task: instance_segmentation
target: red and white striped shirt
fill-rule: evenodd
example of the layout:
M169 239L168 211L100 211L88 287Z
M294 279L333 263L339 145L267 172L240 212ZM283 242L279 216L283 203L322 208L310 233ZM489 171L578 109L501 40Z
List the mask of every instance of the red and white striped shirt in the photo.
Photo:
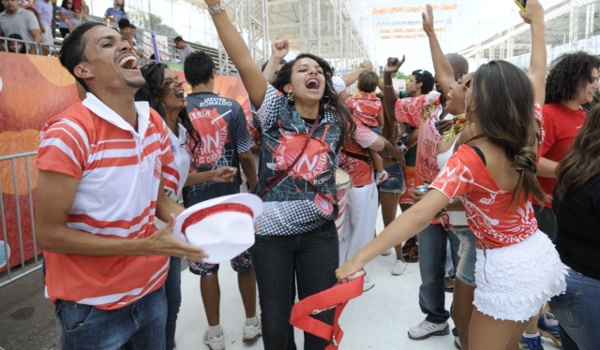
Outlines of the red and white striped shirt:
M135 102L138 118L137 131L120 116L92 94L88 93L86 99L49 120L43 130L36 164L39 170L59 173L79 179L79 186L66 225L70 228L111 239L117 238L136 239L147 237L155 233L155 214L161 178L165 165L171 163L173 159L167 126L159 115L150 109L146 102ZM47 267L46 280L47 295L53 300L65 300L94 306L106 310L121 308L162 287L167 275L169 258L162 256L110 256L102 257L71 255L44 252Z

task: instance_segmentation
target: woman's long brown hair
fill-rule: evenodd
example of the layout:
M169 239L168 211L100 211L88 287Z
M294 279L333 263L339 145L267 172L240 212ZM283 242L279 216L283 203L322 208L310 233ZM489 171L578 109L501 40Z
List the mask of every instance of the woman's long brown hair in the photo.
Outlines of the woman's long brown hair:
M576 139L572 149L568 155L560 162L558 170L558 184L556 190L556 199L561 200L567 192L585 184L593 178L600 175L600 106L596 106L589 115L585 125Z
M487 64L481 66L474 75L472 82L472 95L473 103L472 108L477 117L482 134L490 141L503 149L506 156L512 163L514 168L518 173L518 180L513 197L515 202L532 197L544 203L546 197L537 179L537 167L538 125L535 117L533 88L531 82L526 74L511 63L504 61L492 61Z

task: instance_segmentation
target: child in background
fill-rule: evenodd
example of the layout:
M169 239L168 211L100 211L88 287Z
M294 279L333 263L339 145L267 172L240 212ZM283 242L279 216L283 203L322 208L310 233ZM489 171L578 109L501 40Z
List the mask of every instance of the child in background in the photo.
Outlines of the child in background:
M371 71L366 71L359 74L358 85L359 92L347 100L347 106L356 122L361 123L375 132L380 136L382 133L382 128L384 121L384 114L383 105L380 99L376 96L375 91L378 86L379 78L375 72ZM384 181L387 177L387 173L384 168L383 160L380 155L369 149L369 154L374 164L376 181L378 184Z

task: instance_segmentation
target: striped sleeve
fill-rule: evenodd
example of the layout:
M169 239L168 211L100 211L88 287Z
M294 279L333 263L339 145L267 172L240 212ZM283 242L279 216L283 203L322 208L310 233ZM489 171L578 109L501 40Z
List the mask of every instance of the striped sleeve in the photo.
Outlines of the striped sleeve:
M80 180L88 161L90 152L90 143L87 131L81 124L70 118L60 118L49 121L42 130L39 149L35 164L39 170L60 173Z

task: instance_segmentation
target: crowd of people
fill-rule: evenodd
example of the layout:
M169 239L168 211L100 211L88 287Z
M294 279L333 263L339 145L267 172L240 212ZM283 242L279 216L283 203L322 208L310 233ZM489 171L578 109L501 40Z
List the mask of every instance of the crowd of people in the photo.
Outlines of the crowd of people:
M449 318L454 320L455 345L461 349L542 350L541 333L566 350L599 349L600 277L598 225L600 202L600 107L594 107L600 76L600 58L584 52L567 53L547 67L544 12L539 0L529 0L521 14L531 31L531 63L526 72L506 61L491 61L472 72L463 56L444 53L436 35L432 7L423 12L423 27L429 42L434 71L414 70L404 92L395 91L393 80L407 58L389 58L380 78L369 63L341 77L325 59L306 52L286 61L291 47L286 39L273 42L271 59L260 68L219 0L205 0L223 46L237 69L252 105L252 115L247 117L238 102L214 93L215 64L205 52L195 52L178 40L191 93L186 95L180 77L161 62L141 66L129 39L106 24L88 22L69 29L60 53L60 61L86 92L84 99L49 119L42 132L36 165L40 171L36 196L36 233L44 251L46 292L58 311L62 349L174 349L177 317L180 308L182 259L188 260L190 272L199 276L200 293L208 322L203 341L212 350L226 349L220 314L219 264L207 264L205 251L173 236L173 219L189 206L217 197L248 191L262 197L265 211L255 219L255 244L230 262L237 275L244 313L243 342L255 342L261 336L265 350L296 350L290 317L294 302L360 277L369 261L393 250L397 258L390 273L401 276L408 262L418 262L422 281L418 301L425 318L407 331L414 341L450 334ZM325 349L333 342L306 332L304 339L305 350ZM446 307L447 261L451 260L455 278L451 311ZM122 21L122 1L116 1L106 16ZM340 316L326 309L314 317L329 324ZM351 181L343 199L338 174L345 172ZM386 228L375 236L375 221L380 206ZM363 290L373 289L375 281L366 277ZM398 297L397 303L416 302Z

